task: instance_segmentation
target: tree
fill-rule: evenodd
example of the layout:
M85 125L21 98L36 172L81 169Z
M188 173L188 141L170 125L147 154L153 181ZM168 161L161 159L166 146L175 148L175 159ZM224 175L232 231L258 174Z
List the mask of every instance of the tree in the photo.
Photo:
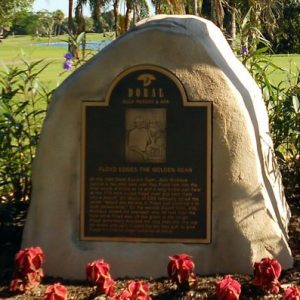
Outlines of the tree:
M118 36L120 32L119 19L119 8L120 0L113 0L113 9L114 19L115 21L114 28L116 36Z
M0 27L9 26L11 26L15 13L19 11L26 10L31 7L32 4L34 0L0 0Z
M16 34L31 35L35 35L39 27L39 17L36 13L24 11L21 11L16 13L12 21L12 25L11 30Z
M131 26L135 24L142 19L148 16L149 16L149 7L146 1L144 0L126 0L126 4L125 23L125 31L128 31Z
M300 53L300 2L297 0L287 0L283 2L282 14L278 20L278 26L275 31L274 36L270 38L273 43L275 52L278 53Z
M185 1L177 0L152 0L152 2L155 8L155 13L158 14L184 14L186 13L185 6Z
M281 2L278 0L203 0L202 10L202 14L214 22L225 33L233 48L235 48L238 33L242 45L249 48L250 46L256 48L262 37L262 32L266 32L271 37L277 25L276 21L279 15L279 6Z
M58 10L54 11L52 15L53 15L53 17L56 29L55 30L55 35L60 35L62 31L62 22L64 21L64 17L65 17L63 12L61 10Z
M80 7L81 7L88 4L90 8L91 14L91 16L94 22L94 25L96 32L102 32L103 30L103 21L101 16L101 12L102 6L103 8L107 1L108 0L77 0L77 6Z
M44 11L40 11L36 14L39 16L39 33L48 37L48 42L49 44L52 37L55 21L55 20L52 13L51 13L46 10L42 10Z
M92 32L94 28L94 26L93 19L90 17L85 17L85 26L86 32Z
M82 1L78 1L78 2L75 8L75 13L76 29L76 33L79 34L82 32L85 32L85 20L83 14L83 5Z
M68 28L69 32L73 32L74 27L73 24L73 0L69 0L68 11Z
M101 16L103 20L104 25L104 29L108 31L113 31L114 25L114 17L113 10L111 10L109 11L103 12Z

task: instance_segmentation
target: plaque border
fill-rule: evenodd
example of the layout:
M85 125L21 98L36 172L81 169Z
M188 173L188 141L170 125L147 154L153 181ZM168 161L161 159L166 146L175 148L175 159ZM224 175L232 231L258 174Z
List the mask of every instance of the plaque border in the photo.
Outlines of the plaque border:
M212 113L213 103L208 101L189 101L186 95L185 89L177 77L169 71L160 67L152 65L140 65L127 69L119 74L113 81L103 101L96 100L96 101L89 100L81 102L81 123L80 172L80 241L111 242L134 242L157 243L179 243L202 244L207 244L211 243L212 235ZM139 70L155 70L165 75L175 83L181 94L183 102L182 105L185 107L207 107L207 175L206 182L207 186L206 205L206 238L202 239L198 238L150 238L128 237L98 237L85 236L84 232L85 208L85 154L86 138L85 134L86 126L86 108L93 106L98 107L109 106L110 98L112 92L119 81L129 74Z

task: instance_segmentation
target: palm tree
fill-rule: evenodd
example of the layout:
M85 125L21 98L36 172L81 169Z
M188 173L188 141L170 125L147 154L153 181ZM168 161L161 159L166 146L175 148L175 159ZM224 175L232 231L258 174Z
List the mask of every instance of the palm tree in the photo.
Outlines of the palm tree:
M62 29L61 31L62 23L63 22L65 15L64 17L64 13L60 10L55 10L57 11L53 12L53 18L55 22L55 27L56 27L55 31L55 35L57 35L61 34Z
M73 13L73 0L69 0L68 13L68 29L71 33L73 30L73 17L72 19Z
M114 27L116 36L118 36L120 32L119 19L119 8L120 0L113 0L113 11L115 23Z
M150 15L149 14L150 9L146 0L126 0L126 8L125 19L125 23L124 27L125 31L128 31L131 26L131 25L135 25L137 22L146 17Z
M223 30L224 12L222 0L211 0L211 17L213 22L222 30Z
M98 32L103 30L103 26L101 16L101 12L102 6L103 8L107 1L108 0L77 0L77 6L82 8L83 6L88 4L90 8L92 18L93 18L94 23L95 27Z
M76 28L76 32L78 36L81 32L85 32L85 22L83 14L83 7L81 2L79 0L75 8L75 12Z
M185 2L181 0L152 0L152 2L155 7L155 13L158 14L184 14L186 13L185 8Z

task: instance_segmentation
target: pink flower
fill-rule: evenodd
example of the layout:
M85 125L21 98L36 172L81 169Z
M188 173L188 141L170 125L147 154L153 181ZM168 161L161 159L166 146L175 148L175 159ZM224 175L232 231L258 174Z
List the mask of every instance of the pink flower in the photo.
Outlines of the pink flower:
M241 287L240 283L232 278L231 276L227 275L225 278L218 282L217 281L216 294L218 300L238 300L241 292Z
M15 255L15 264L18 271L22 274L26 274L32 272L34 272L40 269L44 260L44 254L41 248L39 247L32 247L21 250Z
M279 291L280 285L278 281L279 276L280 278L281 270L281 266L279 262L277 260L268 258L263 258L260 262L256 262L254 265L254 285L260 286L264 289L270 292L274 293L278 293Z
M49 286L46 290L44 295L42 299L45 300L66 300L67 298L68 291L67 290L64 286L59 283L55 283L55 284Z
M151 300L151 297L148 295L149 291L149 285L150 284L139 281L130 281L128 284L127 289L125 290L121 293L113 297L112 300Z
M110 278L111 277L109 273L110 269L110 265L107 263L102 259L100 260L96 260L86 265L86 273L88 281L94 285L96 285L99 280L103 282L106 278Z
M87 278L90 283L97 286L97 292L100 294L104 294L111 297L114 295L115 287L115 282L111 277L110 272L109 274L110 269L110 265L107 263L102 259L100 260L96 260L88 264L87 263L86 270Z
M194 263L189 255L185 254L179 254L181 255L177 255L171 256L169 257L170 261L168 265L168 275L172 281L178 284L179 285L189 284L194 282L195 280L195 275L193 272L195 266Z
M300 300L300 287L296 286L291 287L287 288L284 292L284 300Z

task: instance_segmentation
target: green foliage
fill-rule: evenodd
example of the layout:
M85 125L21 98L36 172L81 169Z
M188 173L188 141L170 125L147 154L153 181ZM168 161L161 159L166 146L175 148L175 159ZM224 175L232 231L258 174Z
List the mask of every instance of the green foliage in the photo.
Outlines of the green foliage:
M108 10L110 11L103 12L101 16L102 16L103 21L104 25L104 29L107 31L113 31L114 25L114 17L113 10Z
M284 5L282 14L278 21L278 26L275 32L274 37L272 40L274 45L274 49L275 53L300 53L300 2L296 0L290 0L286 1L283 1L283 5Z
M33 12L23 11L17 12L14 16L12 20L12 31L16 34L25 34L35 36L49 36L62 34L62 23L64 19L64 15L62 11L58 10L52 13L45 10L43 10L35 13Z
M34 0L0 0L0 26L11 26L11 23L15 13L19 11L25 10L31 7L32 4Z
M35 35L37 30L39 26L39 19L37 14L30 12L22 11L15 14L12 23L13 24L11 30L16 34L22 34Z
M293 165L293 172L299 173L299 163L297 164L299 160L300 146L300 69L296 69L296 73L290 73L271 62L270 58L266 55L269 51L269 47L264 47L250 53L243 58L243 62L246 66L256 81L263 93L269 116L270 129L274 145L275 152L278 160L282 165ZM274 84L271 79L271 73L279 70L285 74L286 78L277 84Z
M86 38L86 34L85 32L81 32L80 34L75 33L74 35L69 29L65 28L63 28L65 32L66 32L68 36L68 40L66 40L64 41L68 43L68 49L75 59L78 60L80 59L79 53L80 49L80 47L83 43L83 48L85 48ZM83 54L84 56L84 52L83 50Z
M295 162L299 160L300 144L299 138L300 136L300 112L299 108L300 90L300 81L299 68L295 73L291 73L281 68L272 62L269 55L272 51L270 42L266 40L261 32L251 21L251 15L252 9L250 9L244 17L238 22L239 28L241 59L243 63L247 68L261 89L263 93L269 116L270 130L274 144L275 153L279 161L282 165L291 163L296 166ZM273 83L272 79L272 73L280 71L284 75L283 79L277 83Z
M1 72L0 87L0 187L1 201L5 202L10 200L23 201L30 199L31 187L31 168L34 157L35 157L36 147L40 134L42 121L44 118L50 95L51 94L39 86L38 78L41 73L47 66L47 64L42 66L42 60L31 63L24 61L24 67L9 67L4 71Z

